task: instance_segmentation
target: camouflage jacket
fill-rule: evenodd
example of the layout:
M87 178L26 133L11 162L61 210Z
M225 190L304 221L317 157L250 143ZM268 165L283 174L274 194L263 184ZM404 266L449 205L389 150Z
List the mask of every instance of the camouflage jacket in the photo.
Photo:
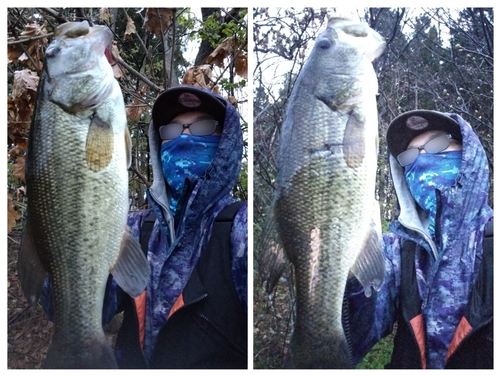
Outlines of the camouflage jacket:
M464 315L480 270L483 257L483 243L485 227L493 216L493 211L488 205L489 181L489 169L485 152L477 136L468 123L455 113L450 115L460 124L463 137L463 149L462 164L454 186L436 191L438 205L436 221L436 236L431 236L426 229L428 221L424 213L419 209L409 191L404 178L403 170L394 158L390 156L391 171L399 204L399 216L389 225L392 232L384 235L383 250L386 266L386 277L382 289L369 300L352 279L348 285L347 291L351 308L349 326L353 328L351 333L354 362L359 362L375 343L391 332L402 310L401 280L411 271L401 268L403 242L408 241L415 243L414 270L418 296L420 301L420 325L424 339L421 343L422 366L428 368L445 368L449 349L457 329Z
M239 177L243 147L242 132L238 114L232 105L228 104L220 142L212 163L208 168L204 178L187 181L188 186L179 202L179 213L175 218L171 215L169 207L169 189L163 176L160 157L161 140L152 122L149 131L150 155L154 178L153 185L147 190L147 197L157 218L149 240L148 260L151 268L151 277L146 289L146 301L144 351L146 359L150 357L155 345L158 333L166 321L172 307L181 293L210 238L215 218L222 209L236 200L231 193ZM234 286L246 313L247 310L247 205L245 202L235 217L231 234L232 254L232 273ZM136 239L140 238L141 225L151 210L129 213L128 223ZM116 306L120 303L119 299L108 298L108 308L111 313L104 315L112 315Z

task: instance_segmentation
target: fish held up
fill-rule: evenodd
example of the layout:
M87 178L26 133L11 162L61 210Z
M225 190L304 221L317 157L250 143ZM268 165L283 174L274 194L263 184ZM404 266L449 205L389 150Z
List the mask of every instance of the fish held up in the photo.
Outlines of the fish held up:
M296 319L287 357L287 366L294 368L352 368L348 331L344 331L344 295L346 283L349 277L355 276L365 288L365 294L370 297L372 289L379 290L384 280L385 264L380 249L381 241L380 209L375 197L375 190L378 150L378 117L376 99L378 84L372 61L381 55L386 46L382 37L365 23L339 18L330 19L326 29L318 37L311 53L297 79L290 97L281 133L278 161L277 189L274 204L274 218L281 245L288 260L293 265L296 295Z
M27 216L18 262L18 274L25 295L32 306L37 303L48 273L50 277L53 309L54 332L45 363L45 368L117 368L115 357L102 328L102 311L106 284L110 273L121 288L133 297L143 293L149 276L149 266L138 242L133 238L127 225L128 205L128 169L131 159L131 142L127 124L123 95L105 55L105 50L111 46L113 35L107 26L91 26L85 21L65 23L56 28L53 39L46 51L44 67L40 79L35 110L30 130L26 169L27 196L28 200Z

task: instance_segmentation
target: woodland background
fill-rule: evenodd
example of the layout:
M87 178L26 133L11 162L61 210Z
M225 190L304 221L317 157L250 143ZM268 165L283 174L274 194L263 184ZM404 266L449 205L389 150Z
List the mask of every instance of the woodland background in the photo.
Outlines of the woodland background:
M181 83L192 84L212 89L228 99L237 109L240 114L245 145L241 174L233 193L242 199L247 200L248 136L247 27L248 17L246 8L14 8L8 8L7 39L8 58L7 73L8 86L7 163L8 227L8 368L40 368L50 341L52 325L43 315L40 306L36 311L29 308L19 286L16 273L17 254L26 206L24 168L30 123L36 98L36 93L45 50L50 42L54 28L64 22L86 20L91 24L107 25L114 32L113 60L114 74L120 84L125 100L129 128L133 142L133 159L129 174L130 211L146 207L145 191L152 181L152 171L149 163L148 130L154 100L162 90ZM116 327L109 328L109 340L113 341Z
M262 256L261 244L265 242L268 250L269 239L262 234L275 189L276 161L281 126L287 104L295 79L304 63L318 33L325 29L328 18L332 16L344 16L365 21L385 38L387 47L383 55L373 63L379 82L379 94L377 98L379 117L379 153L376 197L380 202L384 230L396 214L396 197L390 180L385 133L391 120L404 111L421 108L460 114L476 131L486 151L489 161L491 186L489 203L493 206L493 8L467 8L455 9L433 8L359 8L355 9L317 8L252 8L253 23L253 110L254 256L254 368L281 368L291 332L294 301L291 267L286 268L275 291L270 295L265 292L263 285L267 277L266 270L271 262L281 262L280 254ZM391 336L373 348L358 368L381 368L389 361L392 348Z
M260 237L267 210L271 202L275 186L277 144L284 113L294 82L318 33L323 30L329 17L340 14L335 8L253 8L221 8L8 8L8 66L7 185L8 205L8 368L39 368L46 353L52 327L40 310L29 309L19 287L16 274L16 258L26 205L24 181L24 163L28 134L44 52L57 25L69 21L87 19L92 24L108 25L115 34L114 69L126 102L129 127L134 141L133 164L130 170L130 210L140 209L145 206L144 192L153 179L148 161L147 130L155 97L164 89L182 82L213 88L230 100L239 110L246 142L250 141L251 151L246 146L240 181L234 193L253 204L254 283L253 310L253 350L254 368L282 368L293 317L293 297L290 269L286 269L272 296L266 295L259 271ZM486 150L490 164L491 193L493 188L493 9L489 8L360 8L349 11L349 17L366 21L386 39L388 49L374 64L379 81L378 105L380 149L376 195L380 203L384 223L389 222L395 215L396 205L387 164L387 149L384 137L389 122L400 113L418 107L458 113L468 121L477 132ZM358 368L382 368L388 359L392 344L387 340L374 348ZM248 21L253 23L252 55L248 58ZM248 197L248 163L253 170L253 195ZM108 327L111 342L116 327ZM248 69L253 82L248 84ZM493 193L489 201L493 208Z

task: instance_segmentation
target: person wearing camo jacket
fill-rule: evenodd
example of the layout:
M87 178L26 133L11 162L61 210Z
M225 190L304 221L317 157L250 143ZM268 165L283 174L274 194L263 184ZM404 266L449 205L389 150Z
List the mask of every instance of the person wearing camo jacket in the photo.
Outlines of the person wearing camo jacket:
M211 91L186 84L164 90L154 102L149 133L150 156L154 177L153 185L146 192L151 209L130 213L128 223L135 237L146 243L148 260L151 268L150 280L144 293L135 299L119 294L108 294L105 315L111 315L117 310L124 309L124 321L118 334L115 352L120 368L247 368L247 204L234 198L232 193L240 175L243 146L242 131L238 113L228 101ZM149 238L141 238L144 222L152 215L154 223ZM224 231L216 230L221 214L229 224Z
M493 368L493 210L488 206L489 182L489 169L485 150L470 125L460 115L427 110L415 110L401 114L392 121L387 132L390 168L398 203L397 216L389 226L391 232L383 235L382 250L385 258L386 274L382 289L370 297L365 297L362 287L354 277L350 279L346 289L349 311L345 324L351 346L353 363L358 364L375 343L395 329L393 353L387 368Z

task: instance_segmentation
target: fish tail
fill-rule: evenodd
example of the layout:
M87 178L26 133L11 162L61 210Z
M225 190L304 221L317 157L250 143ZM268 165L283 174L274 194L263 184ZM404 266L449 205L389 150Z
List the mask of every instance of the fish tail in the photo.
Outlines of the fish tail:
M347 341L343 333L340 335L321 340L309 341L292 337L289 350L285 357L285 367L299 369L352 369L351 352Z
M118 367L114 353L106 338L103 333L102 338L97 338L82 346L81 343L75 342L70 343L55 338L49 348L45 362L44 368L49 369L117 369Z

